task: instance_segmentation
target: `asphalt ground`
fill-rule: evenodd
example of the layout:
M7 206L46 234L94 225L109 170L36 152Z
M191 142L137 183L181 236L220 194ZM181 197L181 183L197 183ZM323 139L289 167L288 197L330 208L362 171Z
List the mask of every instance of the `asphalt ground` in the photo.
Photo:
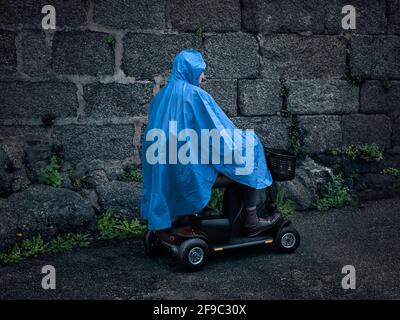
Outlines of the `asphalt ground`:
M346 207L325 212L312 211L296 212L292 222L301 235L301 245L294 254L278 254L265 245L216 253L202 271L194 273L185 273L179 267L169 267L170 256L166 254L155 258L149 258L143 253L142 239L138 238L121 241L101 241L87 247L56 255L45 255L24 261L17 265L0 267L0 299L400 299L400 198L364 202L361 207ZM43 275L40 271L44 265L53 265L56 271L56 290L44 290L41 285ZM343 290L341 283L343 278L342 269L346 264L354 266L356 273L356 289Z

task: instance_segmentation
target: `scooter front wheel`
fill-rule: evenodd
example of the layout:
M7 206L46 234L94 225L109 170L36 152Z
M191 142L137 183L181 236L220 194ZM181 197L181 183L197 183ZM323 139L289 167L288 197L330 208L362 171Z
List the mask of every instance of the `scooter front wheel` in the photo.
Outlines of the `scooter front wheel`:
M284 253L291 253L295 251L298 247L300 244L300 236L297 230L292 227L288 226L287 227L283 227L276 236L275 241L275 246L278 251Z
M179 261L185 270L192 272L197 271L203 268L207 261L210 253L209 245L203 240L198 238L193 238L187 240L182 243L179 248L178 257Z

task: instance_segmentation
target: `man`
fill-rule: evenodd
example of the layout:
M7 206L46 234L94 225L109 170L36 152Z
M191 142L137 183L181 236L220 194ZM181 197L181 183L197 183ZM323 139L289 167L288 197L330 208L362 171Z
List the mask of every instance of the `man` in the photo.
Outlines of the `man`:
M150 111L143 149L142 173L143 177L141 208L141 217L148 221L148 230L164 230L170 228L176 217L200 212L209 202L212 187L217 181L217 176L222 174L227 179L241 184L244 197L244 228L248 236L255 236L268 229L279 219L279 215L275 214L265 219L259 218L256 211L258 197L257 190L268 187L273 181L266 164L263 146L253 131L243 131L238 129L223 112L212 97L199 86L205 79L204 72L206 65L200 53L192 49L180 52L174 59L172 72L167 83L153 99L150 106ZM220 136L221 140L211 138L217 132ZM198 137L202 138L199 145Z

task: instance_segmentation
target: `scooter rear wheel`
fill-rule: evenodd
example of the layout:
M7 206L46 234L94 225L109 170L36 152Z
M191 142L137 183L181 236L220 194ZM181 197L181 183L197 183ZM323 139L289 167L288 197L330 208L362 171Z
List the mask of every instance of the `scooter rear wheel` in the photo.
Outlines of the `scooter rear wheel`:
M291 253L295 251L297 251L296 250L300 244L300 236L297 230L290 226L286 226L288 227L283 227L280 231L276 236L275 241L275 247L279 252L286 253Z
M147 230L144 235L143 240L145 253L149 256L154 256L161 252L162 250L162 246L159 239L155 233L153 231Z
M203 240L198 238L193 238L185 241L180 245L178 254L178 258L183 268L187 271L192 272L197 271L203 268L207 261L210 253L209 245Z

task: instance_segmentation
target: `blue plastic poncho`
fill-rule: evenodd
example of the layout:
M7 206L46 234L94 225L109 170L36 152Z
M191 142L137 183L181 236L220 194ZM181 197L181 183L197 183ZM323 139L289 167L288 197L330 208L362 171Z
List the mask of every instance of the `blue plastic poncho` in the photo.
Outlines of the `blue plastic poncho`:
M209 203L212 187L219 172L242 184L261 189L269 186L273 180L266 164L263 147L253 131L239 131L209 94L199 87L199 77L205 69L206 65L200 53L192 49L182 51L174 59L172 72L167 83L153 99L150 105L150 113L146 129L142 153L142 172L143 176L141 206L141 217L148 221L149 230L158 230L170 227L176 216L198 213ZM206 134L217 131L227 138L218 143ZM237 162L235 156L224 158L230 151L234 154L240 152L244 156ZM246 159L247 150L254 150L254 156ZM202 151L209 151L209 155L203 155ZM205 140L201 140L204 133ZM232 134L227 136L227 132Z

